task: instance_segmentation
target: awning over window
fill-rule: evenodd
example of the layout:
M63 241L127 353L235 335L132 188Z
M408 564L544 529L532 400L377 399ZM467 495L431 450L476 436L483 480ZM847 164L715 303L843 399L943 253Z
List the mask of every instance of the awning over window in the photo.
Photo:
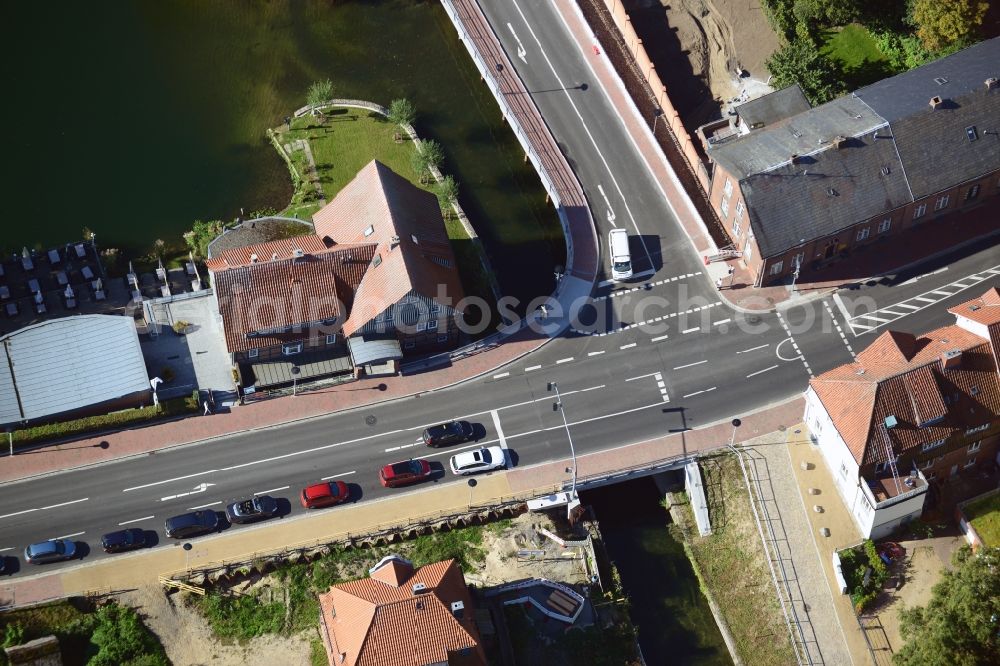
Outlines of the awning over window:
M339 354L334 350L297 354L270 361L255 362L251 364L254 385L260 388L291 384L294 377L300 382L320 377L349 372L353 369L347 356L342 355L342 347ZM292 371L292 367L299 367L299 372L296 378Z
M387 339L367 340L362 337L350 337L348 341L348 347L355 366L383 363L390 360L402 360L403 356L398 339Z

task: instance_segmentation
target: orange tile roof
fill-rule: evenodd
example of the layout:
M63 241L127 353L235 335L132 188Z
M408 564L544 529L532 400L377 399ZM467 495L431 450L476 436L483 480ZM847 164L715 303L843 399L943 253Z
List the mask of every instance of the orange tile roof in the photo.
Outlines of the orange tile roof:
M894 416L898 424L888 432L894 456L949 436L955 431L989 422L1000 412L1000 384L995 357L989 341L956 324L932 331L920 337L888 330L857 356L857 361L833 369L811 380L810 385L820 399L857 462L862 465L884 462L888 457L884 444L886 416ZM956 350L962 352L956 368L942 369L942 354Z
M947 310L954 315L967 318L973 321L987 326L1000 324L1000 291L994 286L981 296L951 308Z
M336 332L343 324L355 301L356 291L375 252L375 244L360 245L341 245L299 258L260 262L214 272L214 288L223 322L227 348L230 353L266 347L303 339L310 333L306 324L335 321L322 333Z
M356 304L343 328L345 336L353 334L386 308L412 292L428 297L445 306L454 306L464 295L459 274L437 200L433 195L417 187L374 159L360 171L351 182L342 189L330 203L313 216L317 236L341 242L376 242L382 263L369 269L357 291Z
M253 263L253 255L257 256L257 262L265 262L277 259L292 259L297 248L307 254L322 252L328 249L328 245L318 236L313 234L299 236L228 249L206 260L205 264L209 270L214 272L246 265Z
M472 602L461 571L454 559L436 563L415 570L398 560L388 560L372 573L370 578L334 585L329 592L320 596L320 604L332 652L329 656L331 664L347 666L418 666L449 662L449 654L469 650L472 664L485 664L473 618ZM450 610L453 601L462 601L465 608L462 619L456 618ZM423 583L427 588L421 593L413 592L414 583Z

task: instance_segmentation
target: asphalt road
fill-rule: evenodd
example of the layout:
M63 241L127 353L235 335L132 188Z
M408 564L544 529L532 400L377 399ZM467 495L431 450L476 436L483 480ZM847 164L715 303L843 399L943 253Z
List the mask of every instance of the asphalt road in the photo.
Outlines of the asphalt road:
M427 456L437 470L432 483L456 482L447 469L447 457L466 446L427 451L417 441L425 425L461 417L478 424L479 445L497 443L508 449L508 466L530 465L569 455L566 434L546 382L558 381L577 452L581 453L639 441L750 412L804 390L810 377L849 360L885 328L857 313L893 312L892 328L918 332L953 322L945 309L1000 283L1000 254L993 248L947 258L938 265L780 313L744 316L721 303L699 260L599 86L591 85L589 70L547 3L487 3L486 12L509 53L516 56L515 32L525 46L527 63L511 58L587 192L603 240L612 224L630 230L637 271L654 270L633 285L600 288L578 329L493 374L445 390L211 442L0 486L0 556L15 557L31 542L64 536L90 546L84 560L106 557L96 548L101 533L127 526L158 532L161 546L163 519L198 507L222 511L227 502L259 492L282 498L285 517L303 513L297 492L311 482L335 477L348 483L355 502L407 490L381 488L376 475L381 465L415 456ZM896 305L934 291L943 292L911 309Z

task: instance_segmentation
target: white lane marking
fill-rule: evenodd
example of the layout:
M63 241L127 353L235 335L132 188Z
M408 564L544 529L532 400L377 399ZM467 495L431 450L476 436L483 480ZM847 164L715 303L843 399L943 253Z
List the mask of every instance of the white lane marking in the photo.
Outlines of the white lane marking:
M931 299L923 296L919 296L912 299L928 303L936 303L935 299Z
M769 367L762 370L751 373L746 376L748 378L764 373L779 367L778 365L774 365Z
M647 259L652 264L652 255L646 245L643 234L639 228L625 196L611 168L599 147L568 89L553 65L540 41L516 0L514 0L513 4L532 37L535 41L541 54L553 75L559 83L567 100L574 111L595 152L599 158L622 202L625 210L639 239Z
M889 323L894 320L890 319L881 318L871 314L860 315L855 319L870 319L878 322L885 323Z
M514 38L517 42L517 57L527 64L526 57L526 50L523 45L510 22L508 22L507 25Z
M916 282L923 278L941 273L948 270L948 267L944 267L937 270L925 274L919 275L904 282L899 284L901 286L908 285Z
M702 390L682 396L684 399L688 398L716 390L717 387L712 387L707 389Z
M128 492L132 491L169 483L195 477L217 472L218 470L213 469L183 476L155 482L134 487L126 488L121 492Z
M125 525L143 521L152 519L156 516L151 515L145 517L129 520L118 523L119 526L123 526Z
M716 326L727 324L731 322L731 318L727 318L719 321L714 322L713 325Z
M355 474L357 470L353 470L351 471L320 478L324 481L351 475Z
M658 342L668 338L668 335L663 335L661 336L655 337L651 339L651 342Z
M502 372L504 373L500 373L493 376L493 379L500 379L509 376L510 372Z
M945 297L949 297L953 294L952 293L940 290L935 290L931 292L929 293L931 293L940 295Z
M0 519L24 514L33 512L38 510L36 507L31 509L24 510L17 512L1 515L0 514Z
M384 433L377 434L337 443L322 446L282 455L223 468L218 471L228 471L254 465L288 458L296 456L334 448L401 432L403 432L402 428Z
M215 502L209 503L193 507L188 508L189 511L197 510L221 504L223 503L220 500Z
M681 331L682 334L686 334L698 331L701 329L698 327L694 327Z
M851 345L850 344L844 331L840 325L828 301L824 299L823 303L837 331L850 354L851 354L852 358L856 360L856 356Z
M797 358L801 359L801 360L811 379L814 375L809 364L804 355L800 350L784 318L780 312L776 312L777 316L780 325L789 337L787 338L791 343L795 351L799 354ZM775 353L778 358L782 360L795 360L793 359L784 359L780 354L778 350L781 343L775 348Z
M211 483L205 483L203 482L190 491L164 497L159 500L162 502L171 500L205 492L210 487L217 484Z
M59 536L52 539L51 540L63 539L67 539L85 534L85 531L75 533Z
M14 550L14 547L8 547L0 549L0 552L6 552L12 550Z
M633 342L625 345L620 346L620 350L623 350L635 347L637 346L637 343Z
M83 498L76 500L70 501L57 504L41 507L40 510L44 510L61 507L86 501L90 498Z
M556 361L556 365L562 364L570 362L574 360L574 357L569 357L565 358L559 359Z
M477 442L477 443L461 447L450 447L446 449L433 451L420 456L414 456L413 459L420 460L442 455L453 455L457 452L472 449L482 448L499 442L499 440L494 439L483 442Z
M255 492L254 495L256 496L265 495L270 493L288 489L291 487L287 485L285 486L271 489L263 491Z
M599 389L603 388L607 385L597 385L599 386L588 387L590 388L580 390L579 392L581 393ZM567 394L562 394L565 395Z
M607 207L607 220L613 227L617 228L617 225L615 223L616 216L611 205L609 200L601 184L599 184L598 187L599 191L603 198Z
M678 370L695 366L707 363L707 359L680 366L674 367L673 370Z
M500 421L497 410L492 410L490 411L497 435L501 448L505 450L508 448L505 436Z
M900 307L905 308L909 310L918 310L921 308L918 306L902 303L901 303L894 306L892 307Z
M638 376L625 379L626 382L634 381L640 379L653 376L659 374L661 374L657 372L653 372L655 373L650 373Z
M536 370L541 368L543 366L539 365L533 365L535 366L530 366L525 368L525 372L528 372Z
M591 357L604 354L606 352L603 350L600 351L588 352L588 357Z
M766 343L768 344L763 344L755 347L735 352L738 354L746 353L762 349L769 347L770 343Z

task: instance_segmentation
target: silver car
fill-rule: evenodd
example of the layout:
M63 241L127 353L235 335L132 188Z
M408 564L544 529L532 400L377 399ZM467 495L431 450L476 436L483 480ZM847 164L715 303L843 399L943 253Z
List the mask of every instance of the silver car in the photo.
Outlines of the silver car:
M455 475L467 475L504 468L506 464L506 458L504 450L499 446L489 446L458 453L450 458L450 468Z

